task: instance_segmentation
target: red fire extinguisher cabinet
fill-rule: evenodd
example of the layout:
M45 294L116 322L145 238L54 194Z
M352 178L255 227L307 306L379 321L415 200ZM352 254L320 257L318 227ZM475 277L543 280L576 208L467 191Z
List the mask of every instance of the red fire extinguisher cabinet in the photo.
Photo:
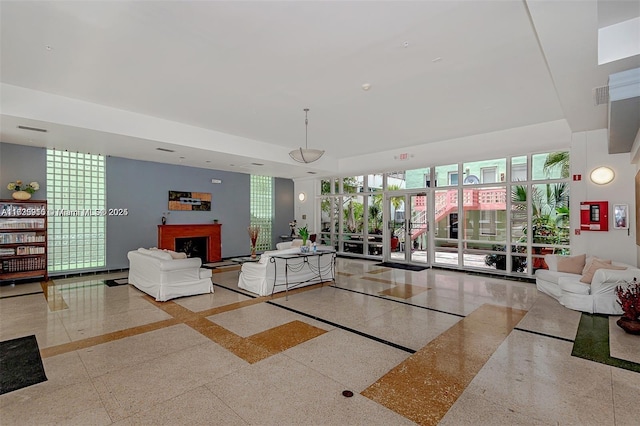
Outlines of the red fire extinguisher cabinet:
M585 201L580 203L580 229L584 231L608 231L608 201Z

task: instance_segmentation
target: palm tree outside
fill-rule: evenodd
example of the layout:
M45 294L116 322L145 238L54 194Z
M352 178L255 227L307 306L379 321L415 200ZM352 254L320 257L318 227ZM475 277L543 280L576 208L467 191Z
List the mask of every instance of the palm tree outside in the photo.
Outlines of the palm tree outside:
M549 175L553 169L559 169L561 173L561 177L565 178L569 177L570 169L570 155L568 151L561 151L557 152L553 152L548 154L543 167L544 171Z

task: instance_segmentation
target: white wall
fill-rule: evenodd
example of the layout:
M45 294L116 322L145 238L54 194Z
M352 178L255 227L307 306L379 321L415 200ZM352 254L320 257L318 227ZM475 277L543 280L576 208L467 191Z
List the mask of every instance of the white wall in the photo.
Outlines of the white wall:
M573 225L571 243L573 254L586 253L613 259L634 265L640 265L640 253L635 243L635 217L636 213L634 181L636 173L640 168L632 163L632 157L629 153L608 155L607 129L596 130L596 131L573 133L571 137L571 174L582 174L582 181L571 181L571 220ZM319 195L321 185L314 179L299 179L294 182L295 200L295 216L299 224L308 224L311 231L319 232L320 219L317 215L319 207L315 197ZM575 235L575 230L580 228L580 201L609 201L609 232L583 231L579 235ZM612 183L602 186L593 184L589 179L589 172L600 165L610 166L617 175ZM613 204L628 204L630 230L613 230ZM300 192L304 192L307 198L303 203L296 198ZM563 149L558 146L550 149ZM306 219L301 218L306 214ZM459 158L459 161L467 158Z
M571 131L565 119L556 121L487 133L474 135L432 143L427 143L407 148L397 147L390 147L389 151L344 158L339 159L339 173L344 176L352 176L374 172L382 172L403 170L456 163L462 161L476 161L522 154L529 152L534 153L568 149L571 141ZM404 160L400 160L401 153L406 153L408 158Z
M629 153L608 155L608 146L607 129L603 129L594 131L574 133L572 137L571 158L572 175L578 174L582 175L582 180L572 182L571 189L571 221L573 225L571 241L572 253L576 254L583 253L636 265L638 261L637 247L635 243L635 196L634 181L636 168L631 162ZM581 231L579 236L574 234L580 225L580 201L609 201L609 231ZM613 204L627 204L629 208L629 230L613 230ZM589 173L598 166L608 166L616 172L614 181L606 185L596 185L589 180Z
M318 214L320 208L318 200L316 198L320 193L320 184L318 180L314 179L294 180L294 197L295 218L299 227L308 226L309 234L320 233L320 218ZM306 197L305 201L300 201L298 197L300 193L304 193Z
M636 168L636 174L640 173L640 128L636 135L630 154L631 162L635 164ZM636 244L637 256L637 265L640 265L640 247ZM632 209L636 216L640 210L640 207L636 205L636 209ZM635 227L635 223L631 225ZM638 232L637 228L635 232Z

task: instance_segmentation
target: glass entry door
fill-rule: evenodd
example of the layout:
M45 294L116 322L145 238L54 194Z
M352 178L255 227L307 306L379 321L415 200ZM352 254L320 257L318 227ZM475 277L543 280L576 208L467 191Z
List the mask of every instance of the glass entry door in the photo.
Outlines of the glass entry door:
M410 193L398 195L386 195L386 212L388 212L387 229L390 250L385 251L385 261L406 263L429 264L429 210L428 195L425 191L420 193Z

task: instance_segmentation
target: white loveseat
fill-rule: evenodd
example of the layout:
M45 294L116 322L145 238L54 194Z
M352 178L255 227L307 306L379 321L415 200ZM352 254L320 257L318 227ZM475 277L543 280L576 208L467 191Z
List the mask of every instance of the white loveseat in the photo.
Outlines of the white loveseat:
M567 308L584 312L614 315L621 315L622 311L618 303L615 291L616 287L640 277L640 269L628 264L595 258L584 255L572 256L546 255L544 260L549 269L538 269L535 273L537 289L542 292L554 298Z
M174 258L171 253L161 250L151 250L143 248L128 252L129 266L128 282L137 288L153 297L158 301L166 301L173 298L214 292L212 282L212 275L211 270L201 268L201 258Z
M322 282L330 281L335 279L335 251L332 247L324 246L317 246L317 250L324 253L320 256L308 256L305 263L305 257L298 257L285 260L272 257L275 255L294 254L300 253L300 248L294 239L293 245L289 242L277 244L278 250L264 252L258 262L245 262L242 266L237 287L262 296L266 296L287 290L285 271L285 265L288 266L287 275L290 289Z

